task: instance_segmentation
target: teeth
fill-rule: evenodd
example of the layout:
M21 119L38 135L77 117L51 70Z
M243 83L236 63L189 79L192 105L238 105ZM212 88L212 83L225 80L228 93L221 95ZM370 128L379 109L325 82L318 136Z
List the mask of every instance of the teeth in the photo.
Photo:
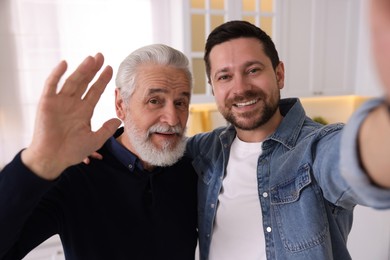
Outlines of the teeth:
M236 106L239 107L251 105L256 103L258 101L256 100L252 100L244 103L237 103Z

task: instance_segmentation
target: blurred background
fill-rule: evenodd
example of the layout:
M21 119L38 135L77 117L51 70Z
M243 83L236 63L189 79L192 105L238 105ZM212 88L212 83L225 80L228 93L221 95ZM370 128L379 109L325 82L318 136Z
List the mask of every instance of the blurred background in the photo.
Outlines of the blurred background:
M149 0L0 0L0 169L13 158L16 153L29 144L32 134L37 104L45 79L55 65L61 60L67 59L70 73L86 56L101 52L105 55L106 63L112 66L115 74L120 62L132 51L146 44L165 43L182 51L189 57L195 79L188 129L188 136L226 124L214 106L212 94L204 73L203 50L207 36L213 28L228 20L243 19L258 25L274 39L281 60L285 62L286 78L285 87L282 91L282 97L301 97L309 116L323 119L328 123L347 121L351 113L364 101L381 94L380 87L371 58L367 17L367 0ZM354 226L349 241L353 259L390 259L390 212L357 207ZM114 103L114 80L111 80L97 107L92 120L92 126L95 130L106 120L115 116ZM54 259L61 256L61 247L56 237L39 250L28 259Z

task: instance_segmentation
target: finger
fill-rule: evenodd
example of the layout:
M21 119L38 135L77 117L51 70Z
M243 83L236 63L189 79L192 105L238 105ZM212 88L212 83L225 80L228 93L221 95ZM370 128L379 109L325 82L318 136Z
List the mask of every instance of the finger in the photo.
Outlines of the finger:
M77 88L75 91L74 95L78 97L81 97L84 93L88 87L88 86L91 81L99 71L102 67L104 63L104 57L101 53L97 53L94 58L95 62L95 64L94 68L91 69L91 76L85 80L87 80L87 81L85 85L82 86L86 86L83 88Z
M91 162L91 158L93 159L102 160L103 158L103 156L99 153L95 151L96 152L93 152L87 157L83 159L83 163L85 164L89 164Z
M95 70L97 71L100 70L100 69L102 66L104 62L104 57L102 53L97 53L94 58L95 58L96 66Z
M89 157L87 157L83 159L83 163L88 165L90 162L90 161Z
M103 157L100 153L96 152L94 152L88 157L95 159L102 160L103 158Z
M66 61L61 61L53 70L49 75L49 76L46 80L42 95L45 96L55 95L57 91L57 87L59 82L61 78L64 74L67 68L67 64Z
M107 66L102 72L99 77L86 94L84 98L84 100L88 102L94 108L100 98L101 95L104 91L107 85L110 81L112 77L113 73L112 67L111 66Z
M88 56L78 67L66 80L60 92L60 94L71 96L78 95L80 98L82 94L86 90L90 81L92 80L103 64L104 60L103 56L101 54L94 57Z

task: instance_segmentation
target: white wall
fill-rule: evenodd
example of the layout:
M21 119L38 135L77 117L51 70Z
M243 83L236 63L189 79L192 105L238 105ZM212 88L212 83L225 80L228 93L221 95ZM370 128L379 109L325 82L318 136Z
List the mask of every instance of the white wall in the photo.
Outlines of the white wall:
M353 227L348 240L348 247L353 260L390 260L390 210L377 210L361 206L356 206L355 210Z

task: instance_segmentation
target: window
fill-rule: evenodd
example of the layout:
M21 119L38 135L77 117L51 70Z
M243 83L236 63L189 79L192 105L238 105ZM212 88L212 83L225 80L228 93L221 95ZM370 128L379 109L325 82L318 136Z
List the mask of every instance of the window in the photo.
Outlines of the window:
M205 67L203 59L204 47L207 37L214 28L223 23L230 20L246 20L260 27L272 37L274 36L275 16L276 18L275 5L276 0L243 0L239 1L235 0L189 0L190 26L190 34L189 35L190 39L186 42L190 44L188 56L191 62L194 78L195 79L192 100L194 103L205 102L209 102L213 100L212 96L211 89L208 85L205 71Z

